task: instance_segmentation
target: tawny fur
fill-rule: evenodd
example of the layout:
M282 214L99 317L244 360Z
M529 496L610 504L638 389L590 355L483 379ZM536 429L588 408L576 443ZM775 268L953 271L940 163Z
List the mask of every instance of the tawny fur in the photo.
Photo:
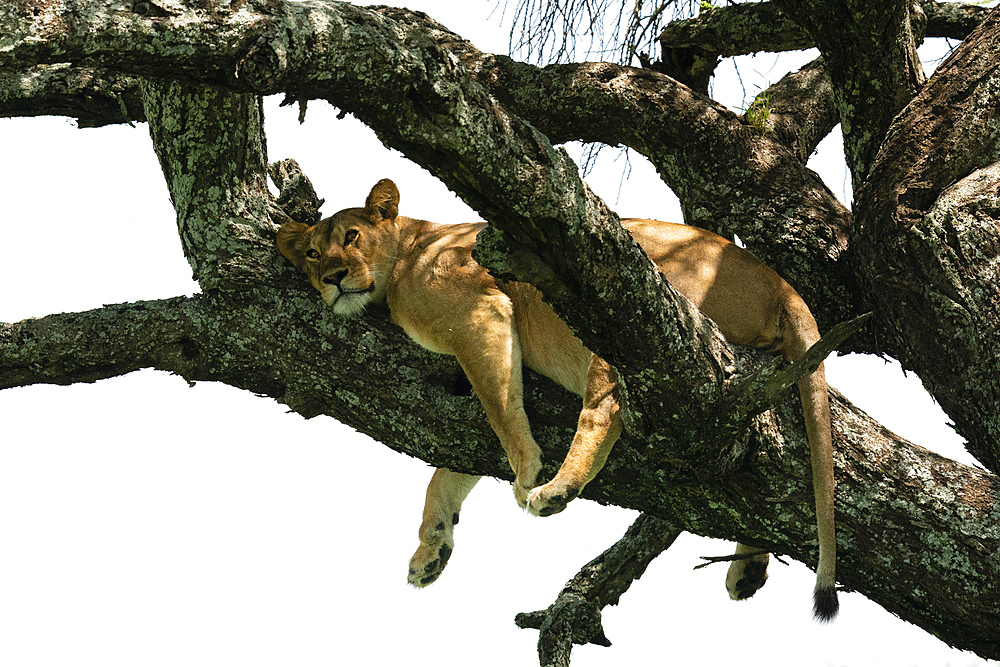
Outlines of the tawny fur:
M415 341L429 350L456 356L478 397L515 473L514 492L518 503L537 516L559 512L598 474L622 429L615 369L590 352L527 283L498 283L470 256L477 235L486 223L445 225L398 216L399 192L393 183L385 178L374 186L363 208L346 209L312 226L289 221L278 232L278 247L308 278L335 312L346 316L359 315L370 302L387 304L392 318ZM793 288L748 252L714 234L694 227L640 219L621 221L674 287L711 318L731 343L770 348L793 361L820 338L813 316ZM836 615L833 460L827 387L822 366L798 383L811 451L820 552L814 611L824 621ZM558 474L539 487L540 451L532 437L522 401L522 363L584 397L577 431ZM418 549L410 563L409 581L420 587L439 577L453 546L452 530L462 502L479 478L439 469L428 487ZM748 561L735 561L726 582L733 598L749 597L767 576L759 571L754 587L746 588ZM758 570L766 557L749 560Z

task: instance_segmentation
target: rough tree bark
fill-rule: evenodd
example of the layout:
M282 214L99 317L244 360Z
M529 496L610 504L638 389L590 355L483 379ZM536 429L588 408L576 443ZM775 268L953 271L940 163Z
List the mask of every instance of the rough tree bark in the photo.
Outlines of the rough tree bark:
M813 564L816 556L806 443L794 389L762 404L760 386L795 378L775 375L766 354L729 347L713 326L663 281L555 143L575 139L627 145L647 155L681 199L688 221L734 232L803 293L824 330L871 309L870 327L838 349L892 354L919 374L989 472L956 464L897 438L832 391L837 465L839 581L957 647L1000 659L1000 412L999 269L1000 172L997 168L1000 16L896 3L873 33L864 7L831 1L765 3L739 9L740 15L782 11L781 35L739 29L741 50L817 45L824 57L768 91L775 113L763 135L732 112L659 72L598 62L538 68L482 52L418 12L335 3L216 3L27 0L0 8L0 114L72 114L88 126L147 119L177 214L184 250L204 291L195 297L124 305L0 325L0 387L93 381L150 366L193 380L219 380L279 400L306 417L326 413L392 447L438 466L510 479L510 472L476 402L456 381L456 364L416 348L380 311L350 322L334 318L273 248L274 223L289 214L312 220L314 205L276 207L268 194L259 95L283 92L298 100L323 98L366 121L385 142L435 174L491 223L476 257L499 275L532 282L589 346L616 365L626 390L629 431L584 496L644 511L649 525L738 540ZM533 428L553 473L575 424L576 400L529 373L527 389ZM853 214L803 165L811 150L839 121L859 196ZM926 83L914 48L929 24L940 33L969 37ZM678 47L722 50L694 29ZM568 621L552 641L592 638ZM301 180L287 163L273 170L291 190ZM619 595L613 588L588 600L601 606ZM738 10L717 9L710 20L723 23ZM416 395L428 410L408 411ZM311 359L328 359L320 373ZM358 400L375 390L378 402Z

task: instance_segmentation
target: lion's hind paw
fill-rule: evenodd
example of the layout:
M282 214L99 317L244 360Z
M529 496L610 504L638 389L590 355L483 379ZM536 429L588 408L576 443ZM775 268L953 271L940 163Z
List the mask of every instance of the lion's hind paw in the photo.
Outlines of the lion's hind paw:
M428 524L422 526L420 544L409 562L407 582L418 588L427 586L432 583L441 575L453 551L454 546L453 537L453 529L458 520L458 514L454 513L450 520L442 519L428 529Z
M417 551L410 560L407 579L409 584L415 587L422 588L434 582L442 573L454 548L445 543L440 545L435 552L426 545L421 544Z

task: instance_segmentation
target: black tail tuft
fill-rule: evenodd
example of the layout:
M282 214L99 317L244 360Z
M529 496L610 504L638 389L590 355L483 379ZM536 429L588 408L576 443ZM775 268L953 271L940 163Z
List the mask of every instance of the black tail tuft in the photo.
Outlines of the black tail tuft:
M818 622L825 623L831 621L837 616L839 609L839 602L836 587L824 587L814 589L814 604L813 613L814 617Z

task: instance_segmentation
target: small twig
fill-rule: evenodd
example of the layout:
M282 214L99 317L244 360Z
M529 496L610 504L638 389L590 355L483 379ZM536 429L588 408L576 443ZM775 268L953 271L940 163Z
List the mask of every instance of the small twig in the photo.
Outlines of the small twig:
M753 551L725 556L700 556L701 559L707 561L694 567L693 570L698 570L717 563L724 562L729 562L750 559L760 555L768 554L769 552L764 549L758 549ZM771 554L774 559L786 566L790 564L777 555Z
M735 393L746 398L745 415L759 414L780 401L786 391L800 379L814 372L823 361L830 354L846 340L859 331L871 316L869 312L833 327L800 358L788 365L783 365L779 362L765 366L740 381Z

